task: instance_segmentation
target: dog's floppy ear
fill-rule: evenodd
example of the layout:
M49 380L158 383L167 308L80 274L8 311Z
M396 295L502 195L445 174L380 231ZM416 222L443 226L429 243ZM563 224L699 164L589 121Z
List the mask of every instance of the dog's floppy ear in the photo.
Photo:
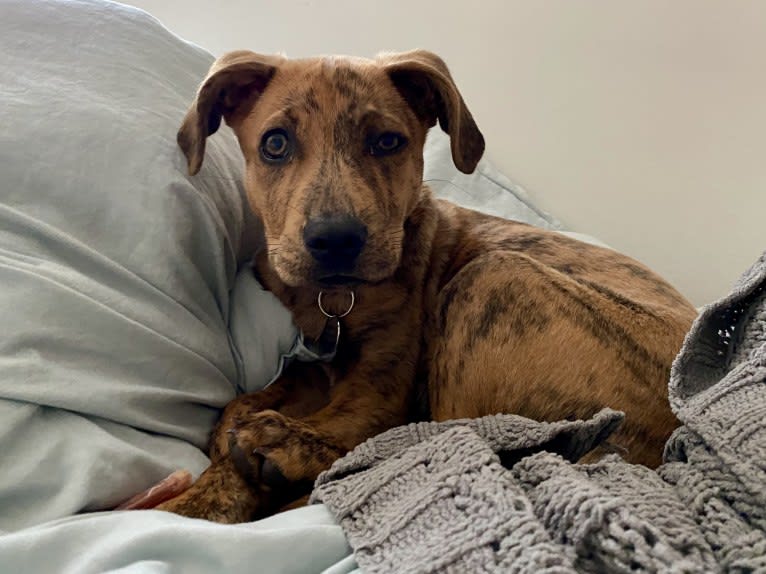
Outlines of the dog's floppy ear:
M189 172L192 176L198 172L203 162L206 138L216 132L220 125L222 116L228 123L244 103L251 105L261 94L276 72L281 59L277 56L260 55L249 51L237 51L225 54L215 61L198 91L195 99L187 113L177 135L177 141L187 158Z
M398 54L382 55L379 60L400 93L419 117L430 127L438 120L443 130L450 135L452 156L456 167L465 173L472 173L484 153L484 139L455 84L443 59L432 53L422 49Z

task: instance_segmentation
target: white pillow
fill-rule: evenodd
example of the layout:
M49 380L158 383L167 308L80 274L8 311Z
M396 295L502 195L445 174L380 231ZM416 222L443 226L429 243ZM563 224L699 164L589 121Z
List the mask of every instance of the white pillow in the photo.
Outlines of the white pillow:
M5 0L0 21L0 175L0 498L0 529L11 529L91 508L109 507L181 466L198 472L208 463L202 452L219 409L234 397L243 369L231 347L228 332L229 295L241 257L252 253L253 245L243 243L247 212L239 183L242 163L239 147L228 129L211 138L203 171L190 179L174 137L190 100L213 57L176 37L143 12L114 3Z

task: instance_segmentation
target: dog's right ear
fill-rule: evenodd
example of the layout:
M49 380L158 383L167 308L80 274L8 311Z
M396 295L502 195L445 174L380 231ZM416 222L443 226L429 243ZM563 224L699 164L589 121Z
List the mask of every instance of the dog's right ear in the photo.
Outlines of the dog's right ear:
M203 162L206 138L216 132L220 125L222 116L229 124L238 111L244 111L244 105L251 107L262 93L276 72L282 60L279 56L263 55L248 51L236 51L225 54L215 61L199 89L196 97L186 115L177 135L177 142L187 158L189 174L193 175L198 172Z
M417 114L429 128L438 121L444 131L450 135L453 161L456 167L465 174L472 173L483 154L485 146L484 139L465 103L444 61L435 54L424 50L415 50L405 53L381 55L378 61L388 73L396 88Z

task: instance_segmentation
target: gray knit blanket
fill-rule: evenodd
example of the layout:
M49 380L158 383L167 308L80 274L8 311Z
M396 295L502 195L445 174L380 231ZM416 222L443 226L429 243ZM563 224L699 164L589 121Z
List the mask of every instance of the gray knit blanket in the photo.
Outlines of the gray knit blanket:
M613 454L592 465L573 462L606 438L620 423L622 414L607 409L588 421L541 423L508 414L442 423L422 423L396 428L365 442L319 477L311 500L325 503L343 527L361 569L367 573L452 572L552 572L766 572L766 252L725 298L703 309L687 337L670 375L670 402L682 425L666 444L664 464L656 471L627 463Z

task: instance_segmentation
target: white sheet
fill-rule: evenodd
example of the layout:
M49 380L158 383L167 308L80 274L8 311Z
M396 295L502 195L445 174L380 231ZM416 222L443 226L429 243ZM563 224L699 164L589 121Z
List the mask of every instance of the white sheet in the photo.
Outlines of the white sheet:
M64 574L114 573L245 574L261 573L276 574L343 574L355 571L356 566L341 528L334 521L323 504L284 513L255 523L238 525L220 525L201 520L193 520L158 511L98 513L59 520L0 537L0 573Z

